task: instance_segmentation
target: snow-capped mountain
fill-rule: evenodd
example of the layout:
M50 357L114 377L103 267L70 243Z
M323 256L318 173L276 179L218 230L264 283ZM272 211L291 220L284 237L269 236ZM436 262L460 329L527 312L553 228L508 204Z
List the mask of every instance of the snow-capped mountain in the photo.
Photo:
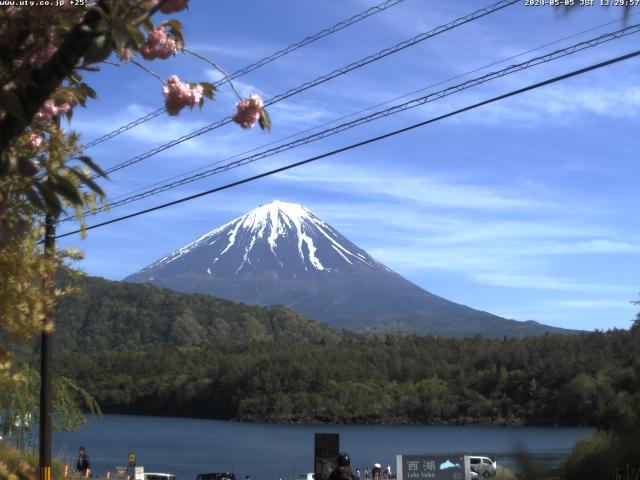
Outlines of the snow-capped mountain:
M278 273L279 278L295 280L314 277L331 272L354 272L361 268L390 271L301 205L275 201L267 205L263 205L240 217L204 235L193 242L173 252L142 270L138 275L145 275L147 281L153 281L160 271L165 276L167 272L186 273L185 268L191 273L200 273L220 277L238 277L270 271Z
M314 319L344 328L367 329L389 329L458 336L479 333L490 336L523 335L553 330L534 322L515 322L464 306L434 295L403 278L373 258L303 206L274 200L204 235L125 279L131 282L144 282L183 291L204 293L245 303L264 305L284 304Z

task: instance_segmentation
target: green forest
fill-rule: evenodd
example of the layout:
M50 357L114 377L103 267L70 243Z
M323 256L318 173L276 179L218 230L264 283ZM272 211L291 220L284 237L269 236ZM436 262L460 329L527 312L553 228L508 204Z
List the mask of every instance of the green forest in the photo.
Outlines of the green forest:
M592 425L620 431L638 426L640 405L640 327L629 331L616 331L568 336L550 335L520 339L490 340L478 337L463 339L390 335L367 338L346 339L336 342L257 342L241 345L211 343L206 346L170 346L88 354L68 355L59 360L62 373L74 379L96 397L105 412L148 414L278 422L392 422L513 425Z
M593 471L611 470L640 457L631 447L640 443L627 438L640 430L640 314L630 329L569 335L551 334L521 338L488 339L483 337L455 338L387 333L357 333L335 329L311 320L283 306L267 307L247 306L199 294L187 294L147 285L113 282L91 277L80 280L80 292L59 302L56 312L56 374L69 377L95 397L103 412L269 422L396 423L558 426L597 426L601 432L578 443L567 461L567 467L583 480L586 465L594 465ZM27 362L37 360L37 346L25 345L20 357Z
M213 343L243 344L256 341L263 342L337 341L349 334L308 319L285 307L278 306L270 307L249 306L201 294L188 294L149 285L110 281L95 277L85 277L76 284L79 288L78 292L61 300L56 308L55 321L56 328L55 339L57 351L97 353L105 351L138 350L145 347L175 345L206 345ZM61 286L67 280L61 279Z
M113 282L91 277L82 279L80 293L63 300L57 307L55 340L60 374L72 378L94 395L105 412L164 415L279 422L377 422L454 424L531 425L594 425L619 432L639 425L640 405L640 321L630 330L492 340L481 337L458 339L400 334L359 334L335 329L310 320L286 308L249 306L198 294L187 294L147 285Z

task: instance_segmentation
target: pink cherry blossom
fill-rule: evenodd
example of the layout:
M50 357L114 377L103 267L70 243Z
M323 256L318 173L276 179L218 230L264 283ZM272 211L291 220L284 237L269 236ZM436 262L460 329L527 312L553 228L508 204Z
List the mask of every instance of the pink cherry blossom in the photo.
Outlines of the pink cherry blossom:
M58 106L56 114L66 113L71 109L71 105L69 103L65 102Z
M51 100L47 100L42 106L39 111L35 115L35 119L41 120L49 119L56 115L57 111L55 104Z
M247 99L240 100L236 105L237 109L236 115L233 117L233 121L238 124L243 128L249 128L253 127L260 117L260 112L264 106L264 103L262 99L259 95L253 94Z
M178 115L181 109L187 106L191 108L202 100L203 93L203 89L201 85L197 85L193 86L186 82L181 82L177 76L173 74L167 81L167 85L163 88L163 92L165 99L165 107L169 115Z
M118 58L124 63L128 62L132 59L134 55L133 51L129 48L121 48L117 53Z
M58 106L55 105L53 101L47 100L36 114L35 113L34 119L44 121L51 120L55 116L69 111L72 106L68 103L64 103Z
M31 65L35 67L39 67L48 62L57 50L57 47L50 43L49 43L35 52L30 56L28 60Z
M140 48L141 55L147 60L153 60L157 58L165 59L177 52L177 45L175 39L166 34L164 27L158 27L148 34L147 42Z
M35 150L36 149L41 145L43 140L42 137L30 131L29 136L29 137L27 141L27 146L31 149Z

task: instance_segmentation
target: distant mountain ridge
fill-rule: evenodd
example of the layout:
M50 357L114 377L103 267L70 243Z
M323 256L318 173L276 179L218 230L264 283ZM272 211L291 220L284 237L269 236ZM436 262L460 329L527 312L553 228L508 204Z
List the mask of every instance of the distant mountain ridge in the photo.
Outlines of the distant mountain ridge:
M275 201L253 210L204 235L125 279L129 282L147 283L187 292L199 292L248 304L263 305L285 305L306 316L333 326L356 330L386 330L460 337L478 334L491 337L539 335L545 333L566 333L570 331L531 322L517 322L455 303L433 294L412 283L373 258L303 206L296 204Z
M243 305L202 294L184 293L154 286L111 281L96 277L84 277L74 282L80 291L62 299L56 307L55 319L56 331L54 336L57 352L83 352L93 354L108 351L133 351L150 347L185 346L199 345L207 348L222 345L245 345L255 342L282 342L286 343L331 342L345 339L344 333L306 318L283 306L265 307Z

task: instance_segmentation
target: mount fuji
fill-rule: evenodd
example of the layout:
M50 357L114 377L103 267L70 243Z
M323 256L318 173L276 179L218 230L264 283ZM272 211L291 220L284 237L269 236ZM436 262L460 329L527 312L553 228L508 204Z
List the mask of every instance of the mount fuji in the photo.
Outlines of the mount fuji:
M148 283L181 291L205 293L243 303L263 305L285 305L316 320L338 327L359 330L390 330L451 336L466 336L476 334L492 337L538 335L547 332L567 331L530 321L522 322L506 319L446 300L415 285L376 260L302 205L276 201L261 206L191 242L125 279L129 282Z

